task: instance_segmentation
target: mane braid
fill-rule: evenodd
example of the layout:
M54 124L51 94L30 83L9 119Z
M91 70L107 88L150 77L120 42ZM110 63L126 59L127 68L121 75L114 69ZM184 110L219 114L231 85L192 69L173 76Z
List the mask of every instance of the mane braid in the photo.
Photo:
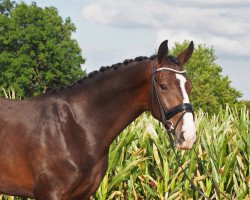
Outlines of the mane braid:
M55 92L70 88L90 78L92 78L98 74L102 73L106 71L115 70L122 66L126 66L131 63L134 62L139 62L147 60L153 60L157 58L157 55L153 55L149 57L149 58L145 56L141 56L137 57L134 59L126 59L122 62L124 63L117 63L110 66L103 66L98 70L93 71L91 72L87 75L74 82L69 86L66 86L55 89L48 89L47 92Z

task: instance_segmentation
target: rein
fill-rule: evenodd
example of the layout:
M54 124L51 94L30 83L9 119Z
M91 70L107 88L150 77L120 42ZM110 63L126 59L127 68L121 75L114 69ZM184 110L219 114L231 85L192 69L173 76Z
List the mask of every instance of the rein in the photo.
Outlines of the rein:
M175 157L176 155L177 162L182 171L191 185L193 189L195 189L199 194L205 198L205 199L209 200L212 198L207 197L194 183L188 176L186 172L186 167L184 170L183 168L179 157L175 150L174 146L174 142L173 135L175 135L176 129L178 125L183 118L186 113L191 112L194 118L194 113L192 105L190 103L186 103L180 104L174 107L167 111L165 109L157 89L157 85L155 77L156 74L161 71L169 71L180 74L185 74L186 70L182 71L176 70L175 69L162 67L163 68L157 68L159 69L154 68L151 76L152 85L151 106L153 115L155 115L154 104L154 92L156 95L162 121L167 131L170 141L172 150L173 150ZM207 177L212 181L212 185L213 185L217 192L227 199L231 199L228 197L222 192L220 190L217 186L213 180L209 175L206 169L199 158L197 153L194 149L198 162L206 173ZM175 125L174 125L170 119L176 115L182 112L182 114L177 121Z

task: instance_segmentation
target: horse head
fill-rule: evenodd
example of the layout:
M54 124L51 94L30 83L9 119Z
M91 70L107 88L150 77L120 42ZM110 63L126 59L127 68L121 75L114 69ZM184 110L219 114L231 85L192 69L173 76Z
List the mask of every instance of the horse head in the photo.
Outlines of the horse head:
M172 132L174 135L176 147L184 150L191 149L193 145L196 140L196 130L194 120L194 114L192 106L189 101L189 96L192 88L191 81L187 78L185 69L184 68L185 63L189 60L192 54L194 46L192 41L187 48L176 57L168 55L168 40L162 42L159 48L156 62L151 76L152 84L151 110L154 117L163 123L168 132Z

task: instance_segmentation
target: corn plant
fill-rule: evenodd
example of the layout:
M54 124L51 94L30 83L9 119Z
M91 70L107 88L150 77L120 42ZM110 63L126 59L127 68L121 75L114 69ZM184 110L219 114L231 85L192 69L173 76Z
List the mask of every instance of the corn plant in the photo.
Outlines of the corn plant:
M228 107L224 110L220 110L220 114L209 117L206 113L199 111L196 116L196 122L198 135L194 150L188 151L182 151L178 150L177 154L181 162L181 168L178 164L176 156L170 146L169 139L162 125L147 114L143 115L129 126L111 145L109 155L110 155L109 166L107 173L97 192L91 199L162 199L204 199L192 187L182 171L185 167L186 172L189 177L199 189L212 199L225 199L224 195L232 199L249 199L250 185L250 164L249 166L250 151L249 114L245 107L240 111ZM223 194L221 194L215 189L214 184L218 187ZM203 163L204 169L199 163ZM199 155L197 160L196 152Z

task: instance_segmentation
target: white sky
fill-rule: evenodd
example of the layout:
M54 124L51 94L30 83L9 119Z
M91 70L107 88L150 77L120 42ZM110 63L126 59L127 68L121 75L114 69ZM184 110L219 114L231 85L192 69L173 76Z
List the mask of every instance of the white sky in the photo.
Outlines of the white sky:
M133 58L137 56L149 56L156 51L161 41L168 39L170 48L177 42L182 42L186 39L193 40L196 44L200 43L214 47L216 56L218 57L217 62L223 69L223 75L228 75L232 82L232 86L243 92L243 99L250 99L250 0L176 0L98 0L94 1L90 0L33 0L40 6L52 6L56 7L63 18L70 17L78 29L74 35L83 51L83 55L87 60L83 67L89 72L98 69L102 66L110 65L122 61L127 58ZM29 4L32 0L23 0Z

